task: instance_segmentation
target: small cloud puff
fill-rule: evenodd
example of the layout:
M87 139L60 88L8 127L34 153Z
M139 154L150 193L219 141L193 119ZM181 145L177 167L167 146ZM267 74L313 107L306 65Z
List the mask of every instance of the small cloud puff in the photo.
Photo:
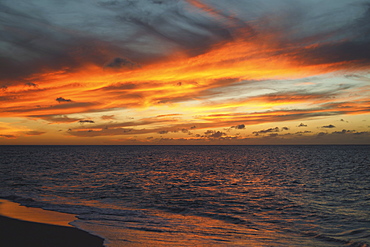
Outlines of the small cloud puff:
M252 132L252 134L254 134L256 136L260 135L258 134L263 134L275 132L279 132L281 130L277 127L273 128L271 128L263 130L257 131Z
M320 128L335 128L335 126L331 124L329 125L323 126Z
M240 124L240 125L233 126L230 128L241 129L245 129L245 125L244 124Z
M96 123L92 120L80 120L79 123Z
M72 100L70 99L66 99L62 97L58 97L57 99L56 97L56 101L60 103L65 102L72 102Z

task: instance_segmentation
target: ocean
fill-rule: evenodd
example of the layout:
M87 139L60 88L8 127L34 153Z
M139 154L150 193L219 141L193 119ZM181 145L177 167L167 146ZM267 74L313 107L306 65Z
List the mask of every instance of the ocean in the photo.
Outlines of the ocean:
M324 246L370 246L370 146L0 146L0 197L29 206L78 215L78 219L72 223L76 227L103 237L107 247L130 246Z

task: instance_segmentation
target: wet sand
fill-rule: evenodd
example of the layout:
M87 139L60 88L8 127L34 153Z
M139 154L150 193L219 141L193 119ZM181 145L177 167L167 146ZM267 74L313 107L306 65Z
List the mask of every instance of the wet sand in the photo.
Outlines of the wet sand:
M42 222L53 222L48 224L29 221L25 221L35 216L34 213L35 208L29 208L17 205L12 202L1 200L0 207L0 246L13 247L64 247L103 247L103 239L66 224L65 222L59 222L58 225L53 223L56 220L49 216L58 212L55 212L38 209L38 211L42 210L46 213L41 218L43 218ZM7 210L9 205L12 205L11 210ZM17 210L20 210L21 214L16 214ZM12 215L12 218L7 216Z

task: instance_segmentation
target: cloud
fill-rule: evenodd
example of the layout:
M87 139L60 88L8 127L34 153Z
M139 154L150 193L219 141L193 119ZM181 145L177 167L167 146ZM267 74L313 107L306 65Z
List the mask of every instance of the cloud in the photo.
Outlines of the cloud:
M322 132L321 132L317 134L317 137L322 137L328 135L328 133Z
M67 124L76 122L85 123L95 123L84 118L105 120L86 129L86 125L59 127L64 129L71 128L71 134L78 136L110 136L114 135L167 133L174 136L185 134L194 129L194 135L209 129L221 129L230 128L242 130L254 124L279 122L288 121L305 121L321 117L335 116L352 118L352 114L369 114L368 83L367 73L370 67L370 5L364 0L342 1L269 0L263 1L218 0L206 1L191 0L167 1L150 1L146 0L126 1L67 1L64 5L54 1L35 1L31 4L22 1L4 1L0 3L0 18L4 36L0 48L0 102L0 111L7 117L42 119L50 123ZM252 135L275 136L278 132L282 136L289 131L288 126L254 131ZM122 110L141 120L126 122L117 112ZM202 137L229 138L224 132L214 130ZM335 128L321 125L312 127ZM342 132L332 132L338 137ZM309 127L302 123L297 127ZM347 75L336 80L337 76Z
M62 97L58 97L57 99L56 97L56 101L60 102L58 103L67 102L72 102L72 100L70 99L66 99Z
M218 131L211 130L207 130L204 134L209 138L220 138L227 135L225 134L227 133L225 133Z
M137 64L127 59L118 57L116 58L115 58L108 64L106 66L111 68L120 69L124 68L131 69L139 68L140 66Z
M38 87L38 85L32 82L26 82L25 85L31 87Z
M115 116L113 115L105 115L101 116L101 119L104 120L114 120L115 118Z
M335 126L331 124L329 125L323 126L320 128L335 128Z
M294 133L297 135L308 134L312 133L312 131L301 131Z
M82 124L83 123L96 123L92 120L81 120L78 122Z
M245 129L245 125L244 124L240 124L240 125L233 126L230 128L241 129Z
M347 130L343 129L342 131L336 131L331 133L334 134L340 134L355 133L359 133L354 130Z
M24 135L31 136L36 136L41 135L46 133L47 132L37 131L27 131L22 133L26 134Z
M18 136L7 134L0 134L0 138L1 137L8 139L16 139L17 137Z
M252 134L256 135L254 136L259 136L259 134L264 134L274 132L278 132L281 130L277 127L273 128L271 128L263 130L257 131L252 132Z

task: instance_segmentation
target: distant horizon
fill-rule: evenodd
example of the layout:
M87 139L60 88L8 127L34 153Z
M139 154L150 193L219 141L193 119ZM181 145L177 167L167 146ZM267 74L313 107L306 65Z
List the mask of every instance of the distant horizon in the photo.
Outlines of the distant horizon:
M369 145L370 139L370 3L362 0L319 1L315 0L272 0L258 1L236 0L162 0L113 1L105 0L95 2L76 0L59 1L20 0L1 3L0 20L5 38L0 44L0 145L193 145Z
M191 145L183 144L0 144L0 146L370 146L370 144L199 144L195 145L195 144Z

